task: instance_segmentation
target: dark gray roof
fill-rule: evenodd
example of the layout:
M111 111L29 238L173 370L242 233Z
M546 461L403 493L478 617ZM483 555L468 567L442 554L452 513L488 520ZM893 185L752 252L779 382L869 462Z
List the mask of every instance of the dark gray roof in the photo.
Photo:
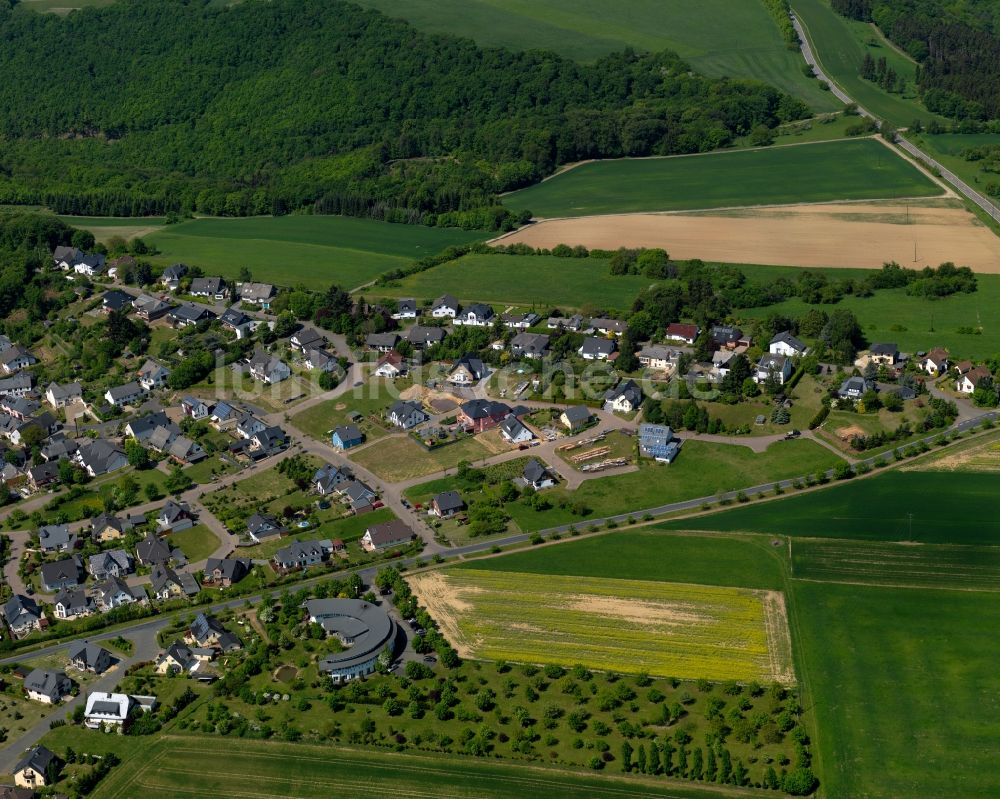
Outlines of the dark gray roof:
M783 331L774 336L771 340L769 344L784 343L801 352L806 349L806 344L789 332L791 331Z
M565 408L563 412L567 418L571 423L585 421L589 419L593 412L589 407L581 405L573 405Z
M386 612L377 606L362 600L350 599L316 599L305 602L310 618L315 619L329 633L341 635L352 640L351 646L342 652L328 654L319 664L320 669L327 672L336 672L366 663L377 657L387 645L391 645L396 626Z
M465 503L460 494L456 491L451 490L440 493L433 498L433 502L442 512L457 511L465 507Z
M20 761L14 766L13 773L16 774L26 768L30 768L36 772L41 774L45 774L53 762L58 761L56 755L44 746L39 745L30 749Z
M110 653L98 645L85 641L79 641L71 644L68 651L68 659L74 663L78 662L82 664L84 668L88 668L100 670L110 661L111 657Z
M595 337L586 337L580 349L580 353L585 356L590 355L594 356L601 355L609 355L615 350L616 346L615 342L610 339Z

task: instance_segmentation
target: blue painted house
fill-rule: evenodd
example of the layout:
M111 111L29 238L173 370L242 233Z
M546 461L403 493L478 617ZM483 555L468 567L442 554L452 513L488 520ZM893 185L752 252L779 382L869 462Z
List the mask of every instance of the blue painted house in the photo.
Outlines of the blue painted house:
M338 449L343 450L358 446L364 442L364 435L356 425L351 424L349 425L337 427L333 432L331 436L332 445Z

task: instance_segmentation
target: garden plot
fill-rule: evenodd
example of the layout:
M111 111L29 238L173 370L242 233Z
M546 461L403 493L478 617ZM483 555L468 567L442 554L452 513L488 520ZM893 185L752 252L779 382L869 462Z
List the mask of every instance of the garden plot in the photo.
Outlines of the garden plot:
M795 681L783 597L779 592L661 582L459 569L429 572L409 578L413 589L462 657L562 665L580 663L594 669L690 678Z

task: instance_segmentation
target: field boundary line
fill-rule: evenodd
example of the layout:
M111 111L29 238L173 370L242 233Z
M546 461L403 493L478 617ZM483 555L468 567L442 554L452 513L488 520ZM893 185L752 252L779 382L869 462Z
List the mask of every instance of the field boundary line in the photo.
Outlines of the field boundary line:
M805 583L842 585L851 585L861 587L886 588L898 588L912 590L928 590L953 591L967 593L1000 593L1000 588L979 588L935 585L927 584L916 584L900 582L892 582L888 583L856 580L835 580L792 576L792 580Z

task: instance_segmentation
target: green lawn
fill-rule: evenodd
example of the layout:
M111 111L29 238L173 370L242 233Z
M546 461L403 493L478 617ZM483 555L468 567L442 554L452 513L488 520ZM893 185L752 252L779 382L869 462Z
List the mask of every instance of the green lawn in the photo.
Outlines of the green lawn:
M238 556L255 559L269 559L280 549L289 545L294 541L301 541L321 539L339 539L347 543L361 538L368 526L392 520L396 517L389 508L380 508L370 513L351 517L334 519L323 522L317 526L300 531L296 530L294 534L284 537L270 539L261 544L250 547L241 547L238 551Z
M236 472L237 468L227 462L222 461L218 454L215 454L194 465L190 466L185 469L186 474L195 482L201 484L210 483L216 476L226 475Z
M996 640L983 632L1000 626L1000 604L994 594L824 584L795 581L792 636L800 655L799 673L806 671L815 715L824 796L893 799L904 797L950 797L966 799L1000 795L1000 772L995 767L996 741L1000 740L1000 672L996 667ZM955 494L939 491L954 511L961 505Z
M828 0L791 0L792 7L805 28L816 55L825 72L863 107L897 127L908 126L916 119L922 119L925 123L934 117L915 97L914 77L914 63L891 47L872 26L843 17L833 11ZM866 51L876 60L882 57L908 82L904 94L888 94L875 84L860 77L859 70Z
M552 307L577 308L588 306L628 309L637 295L654 281L639 275L611 276L608 260L595 258L577 259L548 256L484 255L473 254L407 277L390 286L374 289L372 294L432 300L445 292L452 293L462 302L475 301L500 304L513 303L543 311Z
M347 453L350 459L387 481L396 482L454 468L462 461L476 461L487 457L492 454L476 437L471 437L427 451L408 435L391 437L359 450L351 450Z
M547 0L544 4L522 0L360 0L360 4L407 20L420 29L464 36L488 46L500 46L515 50L530 49L552 50L578 61L591 62L607 54L630 47L647 51L673 50L689 61L696 70L706 75L760 79L800 97L816 110L833 110L840 106L833 97L819 88L817 81L805 78L800 70L804 62L799 54L787 49L774 22L759 1L734 3L723 0L704 0L696 4L679 0L632 0L624 6L602 0Z
M381 273L407 264L426 255L437 253L449 245L467 243L487 237L483 232L396 224L356 218L325 216L288 216L226 219L201 218L162 228L145 238L161 252L153 260L164 265L180 261L199 266L209 273L235 278L243 266L249 267L255 279L285 285L302 284L311 289L327 289L332 282L350 289L372 280Z
M780 500L747 505L701 517L665 523L666 529L718 530L879 541L912 541L923 543L1000 545L1000 520L995 512L997 477L991 474L892 471L883 474Z
M458 567L548 574L664 581L778 590L783 589L785 548L772 546L770 538L763 536L738 536L673 534L647 528L605 534L558 545L522 551L483 561L473 561Z
M847 296L836 307L851 310L857 317L867 337L873 341L893 341L906 352L926 351L936 346L948 347L954 358L986 358L1000 352L1000 317L994 311L1000 304L1000 275L978 274L978 290L971 294L958 294L935 301L906 295L904 288L880 290L866 298ZM774 313L797 317L804 314L812 307L796 298L769 307L743 310L737 313L746 318L762 318ZM841 270L840 277L859 276L864 273L854 270ZM976 329L978 333L958 332L964 328Z
M986 184L996 183L1000 180L996 174L982 169L983 161L968 161L960 155L964 150L985 145L1000 145L1000 134L956 134L923 135L908 134L908 138L973 187L986 195ZM992 197L994 203L1000 203L1000 199Z
M329 442L329 433L336 427L350 422L349 415L356 412L365 417L358 425L368 440L387 435L387 429L367 419L372 414L379 416L399 398L399 392L413 384L408 380L400 380L395 382L385 379L373 378L364 385L334 399L326 400L292 416L291 422L301 430L316 439Z
M632 212L681 210L838 200L886 199L907 196L937 196L941 189L915 168L872 138L830 142L651 159L618 159L586 163L543 182L505 196L505 204L516 209L530 209L535 216L544 218Z
M218 538L206 525L198 524L190 529L170 534L168 540L171 546L178 548L184 553L189 562L196 562L205 559L217 549L220 543Z

